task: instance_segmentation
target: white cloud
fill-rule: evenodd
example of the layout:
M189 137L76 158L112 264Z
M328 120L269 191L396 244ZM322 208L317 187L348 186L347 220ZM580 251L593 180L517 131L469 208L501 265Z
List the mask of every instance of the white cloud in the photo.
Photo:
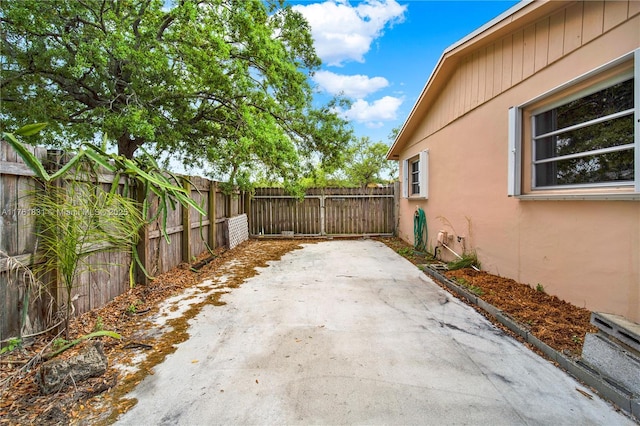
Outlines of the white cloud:
M343 62L352 60L364 63L364 56L369 50L373 41L383 35L384 28L403 21L406 5L400 5L394 0L367 0L354 7L345 0L339 0L305 5L295 5L293 8L303 14L310 24L317 54L328 65L340 66Z
M352 104L351 108L343 113L345 118L351 120L364 123L374 127L379 127L381 121L387 121L396 119L396 114L398 109L402 103L404 99L390 96L386 96L371 103L360 98Z
M322 70L315 73L313 80L325 91L332 95L337 95L341 93L348 97L355 98L362 98L383 88L388 86L389 82L384 77L375 77L371 78L365 75L340 75L326 70Z

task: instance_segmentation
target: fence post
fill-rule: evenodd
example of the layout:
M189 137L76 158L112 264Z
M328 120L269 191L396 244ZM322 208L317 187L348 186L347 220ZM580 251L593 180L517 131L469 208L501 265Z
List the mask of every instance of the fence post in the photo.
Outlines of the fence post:
M56 268L49 270L49 280L48 284L53 296L56 309L60 309L63 303L61 302L72 303L63 297L64 290L60 285L60 271ZM54 173L62 167L65 155L64 151L57 149L48 149L47 152L46 166L47 172ZM57 179L51 183L54 191L58 190L64 186L64 179ZM56 214L59 219L60 217L57 212L43 212L43 214ZM46 192L50 189L45 184L42 190ZM55 233L57 230L53 230Z
M251 235L251 193L248 191L244 191L244 213L246 214L247 218L247 223L249 231L249 235Z
M191 260L191 249L190 251L191 243L191 215L190 213L191 209L189 205L182 205L182 228L183 226L182 235L182 261L189 263ZM186 191L187 197L191 198L192 193L191 189L191 185L188 179L186 177L182 179L183 187Z
M217 182L213 181L210 181L209 189L208 204L209 228L208 237L210 247L213 251L216 247L216 237L217 219L216 206Z
M146 217L143 217L143 225L139 231L139 240L136 249L140 263L148 273L151 273L150 269L150 255L149 251L150 245L150 241L149 230ZM135 186L135 193L136 199L141 209L145 202L146 196L143 184L137 182ZM150 280L140 266L136 264L136 281L144 284L148 284ZM133 258L131 261L135 261Z
M325 205L325 201L326 197L323 191L320 197L320 235L324 236L325 234L326 236L326 218Z

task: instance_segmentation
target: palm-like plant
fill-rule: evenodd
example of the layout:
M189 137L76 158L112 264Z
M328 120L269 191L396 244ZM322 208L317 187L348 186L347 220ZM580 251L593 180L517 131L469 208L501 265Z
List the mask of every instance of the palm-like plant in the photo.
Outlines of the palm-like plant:
M43 269L56 274L57 282L62 284L66 292L66 318L67 326L72 307L71 294L76 277L85 270L101 266L87 262L90 255L100 251L129 251L144 272L144 267L138 259L136 249L140 227L158 218L162 220L162 233L167 240L167 216L170 207L175 208L177 204L193 207L203 216L207 214L190 196L189 192L182 187L180 178L161 169L153 158L145 152L141 157L130 159L106 152L106 137L102 147L89 143L83 143L77 153L59 170L52 174L48 173L41 161L37 158L18 140L14 134L3 132L2 136L16 151L34 172L44 189L34 194L35 208L41 213L38 219L40 247L44 250ZM96 174L101 170L113 173L114 177L111 191L105 191L99 185L89 182L92 174ZM19 137L37 134L47 123L39 123L25 126L15 132ZM139 187L143 194L141 206L130 198L129 182ZM157 212L151 216L149 212L149 197L153 193L159 201ZM133 261L130 265L130 285L134 284ZM119 190L121 177L124 182L123 196Z
M65 293L65 309L64 316L67 332L72 306L72 292L77 278L82 272L107 266L96 263L95 258L88 262L90 255L107 251L128 251L137 244L139 227L144 223L136 202L113 191L109 192L87 182L69 180L62 187L47 183L44 190L34 193L34 207L38 214L36 221L38 238L42 249L44 262L40 266L42 270L56 274L56 281Z

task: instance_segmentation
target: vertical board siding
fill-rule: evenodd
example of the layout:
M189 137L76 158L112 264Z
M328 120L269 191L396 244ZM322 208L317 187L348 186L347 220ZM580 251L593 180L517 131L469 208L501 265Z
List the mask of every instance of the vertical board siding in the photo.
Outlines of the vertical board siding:
M600 36L640 12L640 1L595 1L574 3L543 18L532 24L511 33L494 42L479 47L465 56L454 59L457 63L440 93L431 103L429 113L424 116L424 137L434 133L471 110L497 96L558 60Z
M582 34L583 12L583 3L579 2L566 9L566 16L564 24L564 49L563 54L567 55L578 48L582 45Z
M351 235L374 234L390 234L394 233L394 187L376 188L312 188L307 191L303 200L288 196L282 188L257 188L251 203L250 220L250 234L255 235L280 235L284 232L292 231L297 235Z
M534 25L525 28L523 36L523 47L522 70L522 80L534 74L535 68L536 51L540 50L539 54L546 57L546 47L539 49L536 48L536 34L537 30L542 31L542 28L538 28ZM546 45L546 43L541 43L542 45Z
M535 48L534 59L534 68L533 72L537 72L539 71L548 65L549 36L549 19L545 19L535 24L535 39L534 44Z
M514 37L510 36L502 40L502 48L501 52L502 56L502 76L501 89L500 93L505 91L512 86L512 72L513 44L513 38Z
M30 212L33 202L31 194L40 188L32 173L12 148L5 141L0 141L0 214L0 250L10 257L20 260L27 266L31 266L36 248L35 222L36 216ZM74 304L76 313L82 313L102 306L129 288L129 268L132 253L111 251L92 254L86 258L81 274L75 279L71 297L78 296ZM227 245L224 232L225 218L244 212L244 195L236 193L229 195L222 193L214 182L198 177L190 177L192 190L191 197L207 211L209 207L209 190L211 185L215 186L216 210L201 218L195 208L190 208L191 234L189 245L191 256L197 256L206 250L209 227L216 227L216 239L214 248ZM161 234L162 220L158 219L149 225L150 238L146 242L150 256L149 273L154 276L167 271L182 262L182 207L177 205L175 210L169 206L167 225L170 244ZM0 341L20 335L21 316L25 285L20 274L6 270L6 259L3 254L0 258L0 313ZM25 332L35 332L47 328L48 306L51 300L44 298L38 304L30 303ZM54 298L62 303L66 300L66 289L58 287L50 289ZM39 147L26 147L43 162L47 159L47 149ZM151 197L150 215L158 211L158 199ZM99 183L103 189L109 190L112 183ZM121 181L120 191L124 191L124 181ZM43 282L52 282L44 277Z
M564 50L564 24L567 10L563 9L550 16L549 21L549 27L548 58L548 64L551 64L562 57Z
M493 80L493 86L492 97L487 98L487 100L492 98L496 96L501 92L502 80L503 65L502 63L503 59L502 50L502 43L496 43L491 46L493 48L494 66L493 73L494 71Z
M604 1L591 1L584 4L584 8L583 39L585 43L590 41L602 34L603 30L604 14Z
M511 60L512 64L511 69L511 83L506 87L511 87L517 84L522 81L523 75L523 71L525 58L524 51L524 31L519 31L514 34L512 40L512 53Z

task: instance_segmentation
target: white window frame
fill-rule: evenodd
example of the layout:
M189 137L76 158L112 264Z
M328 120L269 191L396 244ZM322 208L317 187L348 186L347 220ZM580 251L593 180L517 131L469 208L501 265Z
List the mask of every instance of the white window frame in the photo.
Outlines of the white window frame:
M640 200L640 48L629 53L551 90L524 103L510 108L508 115L509 120L508 129L508 176L507 195L524 199L603 199ZM633 70L616 76L588 87L563 98L531 111L532 123L534 115L611 86L630 78L634 78L634 149L634 180L632 184L616 183L604 183L536 188L534 180L533 163L530 175L523 176L522 164L524 148L532 150L532 141L523 144L523 133L522 129L523 111L529 106L542 102L547 98L569 89L576 85L623 64L633 60ZM531 191L523 195L522 191L522 183L524 178L531 179ZM529 139L533 135L526 135Z
M403 160L403 181L402 183L403 197L410 199L428 199L428 188L429 150L427 149L416 155ZM418 179L419 192L413 194L412 165L418 163Z

